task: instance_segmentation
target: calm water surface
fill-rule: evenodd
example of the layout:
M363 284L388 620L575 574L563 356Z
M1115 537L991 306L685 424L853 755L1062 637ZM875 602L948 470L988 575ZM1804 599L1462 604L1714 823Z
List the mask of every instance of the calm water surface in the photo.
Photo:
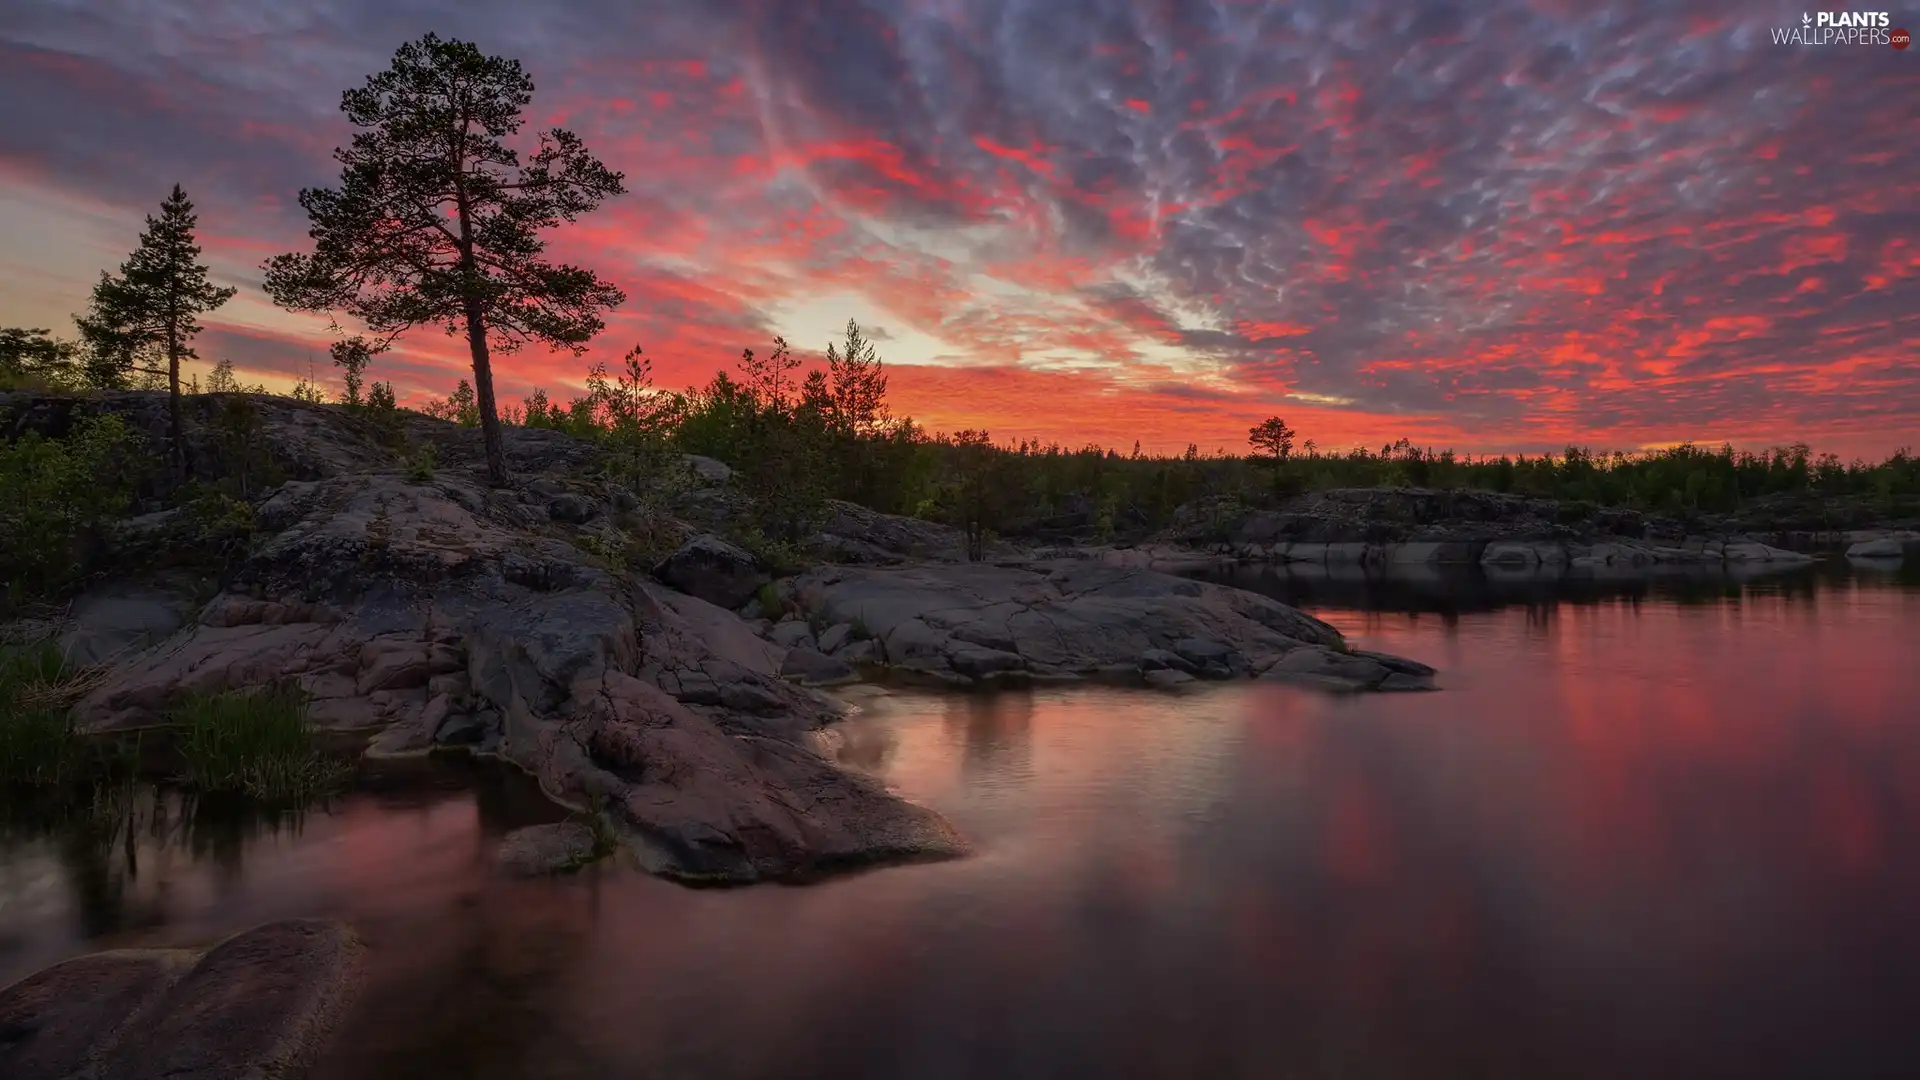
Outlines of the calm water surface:
M489 870L500 831L553 815L515 779L451 766L429 781L390 779L295 821L263 822L145 792L132 830L11 831L0 843L0 983L60 957L110 945L201 941L271 917L332 914L352 920L370 944L370 984L318 1074L324 1077L1706 1077L1920 1076L1920 860L1920 576L1831 570L1779 579L1578 588L1256 577L1242 583L1298 599L1362 643L1433 662L1447 687L1441 694L1341 698L1247 684L1172 697L1097 689L977 698L895 696L854 722L851 753L907 794L943 810L980 843L978 857L942 865L890 869L807 888L689 891L614 867L555 882L502 881Z

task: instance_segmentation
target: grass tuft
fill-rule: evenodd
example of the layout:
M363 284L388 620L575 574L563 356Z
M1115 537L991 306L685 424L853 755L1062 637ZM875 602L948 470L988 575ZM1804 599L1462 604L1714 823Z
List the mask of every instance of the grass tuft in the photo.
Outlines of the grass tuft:
M0 785L57 786L74 780L86 766L84 747L74 733L70 705L91 686L96 675L72 670L55 642L50 640L0 648Z
M181 729L180 751L186 763L186 783L200 791L238 792L264 802L299 802L323 794L343 781L347 768L317 749L304 695L294 686L189 697L170 712L169 719Z

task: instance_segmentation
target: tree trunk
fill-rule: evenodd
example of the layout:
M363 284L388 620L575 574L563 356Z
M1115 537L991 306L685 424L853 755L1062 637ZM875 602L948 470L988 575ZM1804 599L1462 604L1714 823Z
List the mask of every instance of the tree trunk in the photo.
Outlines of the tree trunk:
M466 321L473 367L476 402L479 411L489 483L496 487L506 487L509 482L504 453L503 439L497 411L491 372L484 313L477 299L466 300Z
M175 483L184 482L187 472L186 454L183 433L182 408L180 385L180 351L179 338L175 324L168 327L167 340L169 397L169 459Z

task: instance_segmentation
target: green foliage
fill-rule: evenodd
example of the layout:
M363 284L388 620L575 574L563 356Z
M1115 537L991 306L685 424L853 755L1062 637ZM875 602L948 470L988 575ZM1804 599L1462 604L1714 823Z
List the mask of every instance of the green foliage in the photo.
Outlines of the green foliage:
M253 504L230 493L230 482L192 482L178 493L179 505L192 536L192 553L199 563L229 567L245 556L257 528Z
M0 389L74 390L84 386L83 374L78 361L80 350L74 343L53 338L46 329L0 328Z
M36 432L0 442L0 580L7 582L9 598L15 603L29 596L55 593L89 570L89 547L96 547L112 522L129 509L139 470L141 441L114 415L79 418L65 439L45 439Z
M798 573L812 566L814 562L803 555L797 545L781 538L769 536L756 527L750 526L735 532L731 537L742 549L753 555L776 577L787 576Z
M481 424L480 411L475 392L471 383L463 378L457 384L454 391L445 399L430 400L420 410L430 416L470 428Z
M285 478L269 447L258 407L248 394L235 393L225 396L213 407L209 432L215 451L215 461L204 471L218 482L218 490L233 498L247 500L263 490L284 482Z
M778 589L771 581L763 584L755 591L755 600L759 603L762 616L770 620L779 620L785 613L788 606L782 598Z
M409 482L416 484L427 484L433 482L436 476L437 452L434 444L430 442L422 442L408 460L406 468L406 477Z
M364 403L363 392L364 374L373 356L380 349L363 336L357 335L344 340L335 342L330 346L330 356L334 365L343 371L343 390L339 402L350 409L359 409Z
M573 221L624 190L621 176L593 157L575 134L559 127L544 133L526 161L503 140L521 130L534 83L515 60L485 55L473 44L427 35L398 49L389 68L342 96L342 110L357 129L349 147L335 151L343 171L338 189L303 189L299 200L312 222L313 252L281 254L266 263L265 289L279 305L298 311L348 312L376 334L391 337L418 325L439 324L468 337L490 477L505 483L505 461L492 387L490 347L509 350L531 341L579 352L603 327L601 313L625 301L623 292L583 268L545 261L542 230Z
M190 696L168 712L168 721L180 728L179 750L185 765L185 782L202 791L238 792L268 802L298 802L323 793L342 781L344 768L317 750L314 732L307 718L305 697L294 687L283 687L252 691Z
M953 438L950 459L952 477L941 500L950 523L962 529L966 537L968 559L975 561L982 560L988 542L1005 523L1009 509L1008 466L1014 459L994 447L986 430L959 431Z

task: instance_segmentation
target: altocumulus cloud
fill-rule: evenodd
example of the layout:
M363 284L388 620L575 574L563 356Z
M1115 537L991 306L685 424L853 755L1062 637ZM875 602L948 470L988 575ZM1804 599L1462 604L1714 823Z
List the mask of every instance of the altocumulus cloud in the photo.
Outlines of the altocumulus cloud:
M1249 422L1280 411L1325 445L1406 435L1475 448L1797 438L1870 453L1920 432L1920 156L1906 132L1920 93L1920 60L1911 50L1777 47L1769 30L1798 16L1741 3L1473 3L1007 0L462 3L400 0L289 3L12 0L0 25L0 238L0 267L0 283L25 283L0 319L58 326L81 302L95 266L46 249L63 234L98 238L111 220L126 236L176 178L198 198L215 269L247 287L262 256L302 242L297 189L331 182L339 92L383 66L395 45L430 29L521 58L538 81L534 123L570 125L629 180L631 194L555 241L557 254L601 268L629 291L603 349L644 343L665 383L695 383L739 350L784 332L813 349L847 316L884 326L898 407L939 425L1149 446L1238 444ZM294 371L325 331L254 302L235 304L208 340L259 370ZM403 383L444 392L460 350L429 334L395 360ZM577 363L527 354L506 361L509 387L572 382Z

